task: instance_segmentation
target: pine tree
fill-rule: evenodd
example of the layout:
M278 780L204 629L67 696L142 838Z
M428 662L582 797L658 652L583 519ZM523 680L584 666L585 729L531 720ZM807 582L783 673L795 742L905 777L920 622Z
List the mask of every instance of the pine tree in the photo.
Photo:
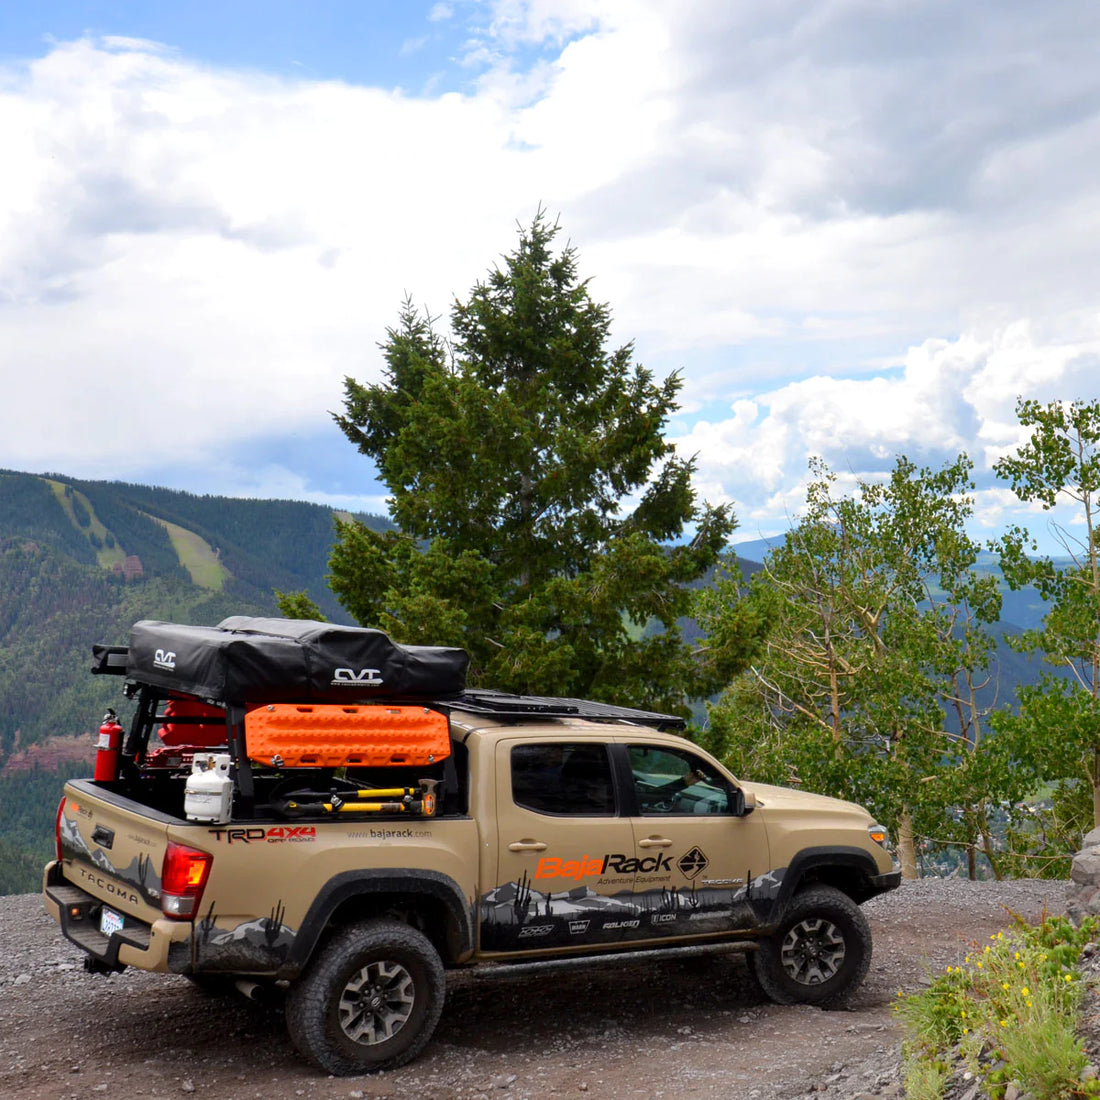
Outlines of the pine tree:
M391 515L399 530L381 535L357 523L342 523L330 566L333 591L359 622L381 627L403 642L460 644L471 652L473 679L501 689L578 696L687 711L688 701L716 691L742 658L736 644L688 646L680 626L693 609L693 584L717 563L735 523L729 508L699 505L692 484L694 462L678 456L662 435L682 382L676 373L660 382L634 361L632 344L608 351L611 311L593 300L572 247L553 250L559 228L540 211L511 254L451 310L452 342L443 340L430 317L407 300L383 347L386 369L383 382L367 386L348 378L340 428L376 465L391 494Z

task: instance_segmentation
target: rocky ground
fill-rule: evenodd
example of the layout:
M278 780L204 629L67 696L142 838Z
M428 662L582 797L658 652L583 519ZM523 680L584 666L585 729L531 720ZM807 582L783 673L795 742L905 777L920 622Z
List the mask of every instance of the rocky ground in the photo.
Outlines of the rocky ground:
M898 990L914 990L1011 920L1010 910L1028 917L1065 910L1065 882L982 882L924 879L866 904L876 944L870 975L846 1011L782 1008L761 1003L737 955L484 980L465 972L449 980L447 1002L436 1038L416 1063L388 1074L352 1079L329 1078L300 1063L286 1039L279 1005L248 1002L238 995L207 996L183 979L130 971L110 978L85 975L79 952L60 937L35 896L0 897L0 1096L13 1100L206 1096L212 1100L377 1098L400 1100L443 1098L659 1097L845 1100L865 1096L898 1097L899 1028L891 1008Z

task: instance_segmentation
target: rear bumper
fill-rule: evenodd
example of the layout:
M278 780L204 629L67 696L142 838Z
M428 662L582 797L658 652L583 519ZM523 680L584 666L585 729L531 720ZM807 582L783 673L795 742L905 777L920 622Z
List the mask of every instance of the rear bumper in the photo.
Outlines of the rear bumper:
M96 970L117 971L129 966L156 972L187 973L191 971L191 923L159 919L150 924L125 916L123 928L108 936L99 931L99 920L104 905L99 899L71 883L64 877L62 864L55 861L46 866L43 883L43 897L46 910L59 925L64 936L87 954Z

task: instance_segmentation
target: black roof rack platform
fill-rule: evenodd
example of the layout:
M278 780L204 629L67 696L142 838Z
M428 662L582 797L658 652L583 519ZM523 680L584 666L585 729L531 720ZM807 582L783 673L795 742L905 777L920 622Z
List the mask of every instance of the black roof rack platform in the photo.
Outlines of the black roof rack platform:
M459 696L443 701L450 708L502 718L557 717L572 717L611 722L627 722L655 727L661 730L684 730L687 720L678 716L580 699L519 695L485 689L468 689Z

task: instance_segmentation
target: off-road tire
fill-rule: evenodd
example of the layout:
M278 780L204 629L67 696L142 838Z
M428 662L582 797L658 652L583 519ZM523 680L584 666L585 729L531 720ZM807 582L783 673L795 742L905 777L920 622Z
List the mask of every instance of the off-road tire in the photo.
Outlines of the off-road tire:
M301 978L291 985L286 1000L286 1018L289 1035L300 1055L326 1072L341 1077L395 1068L416 1058L431 1036L441 1015L445 992L444 971L440 957L427 937L408 925L389 919L375 919L353 925L337 933L313 960Z
M779 1004L807 1004L829 1007L844 1001L860 984L868 971L872 950L871 932L863 912L846 894L831 886L817 885L798 892L792 897L774 934L763 939L758 950L751 955L750 966L762 990L769 1000Z

